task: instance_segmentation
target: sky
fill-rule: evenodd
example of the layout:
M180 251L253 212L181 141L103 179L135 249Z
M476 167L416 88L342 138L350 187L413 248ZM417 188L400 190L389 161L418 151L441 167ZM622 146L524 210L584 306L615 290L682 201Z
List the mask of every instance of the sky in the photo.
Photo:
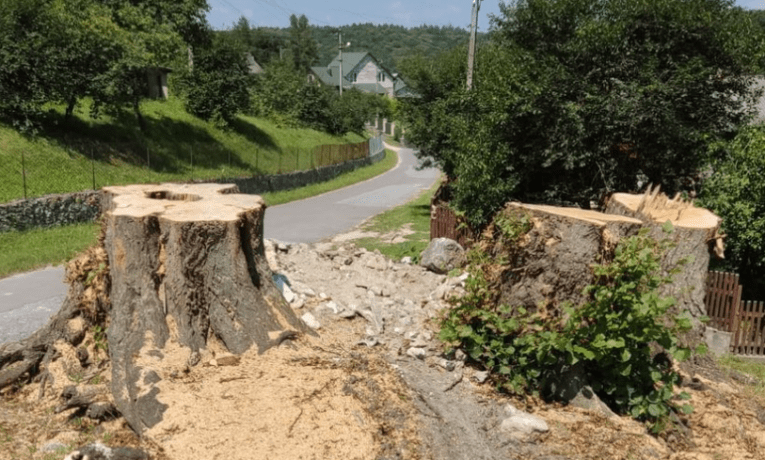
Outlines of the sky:
M214 29L228 29L242 16L246 17L252 26L288 27L290 14L306 15L311 25L320 26L337 26L358 23L391 24L412 27L423 25L453 26L468 29L470 25L472 0L380 0L376 1L350 0L207 0L211 8L208 14L208 20ZM499 0L482 0L478 23L479 31L487 31L489 26L489 14L499 15ZM765 0L736 0L737 5L750 9L765 9Z

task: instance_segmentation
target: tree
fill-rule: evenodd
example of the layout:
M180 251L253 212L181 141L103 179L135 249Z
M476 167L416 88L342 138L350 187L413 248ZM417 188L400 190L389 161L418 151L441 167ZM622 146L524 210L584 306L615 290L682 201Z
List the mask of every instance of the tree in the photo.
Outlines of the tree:
M765 173L765 127L761 126L746 127L726 149L726 155L716 161L713 167L714 173L705 181L701 191L699 204L713 211L722 218L722 228L727 237L725 241L725 260L718 263L722 269L739 272L748 298L761 298L765 293L765 282L762 277L765 266L765 184L761 179Z
M643 0L520 0L511 4L501 3L501 16L494 19L491 40L478 51L475 91L465 92L452 57L447 57L443 68L406 76L411 85L422 94L435 93L410 103L409 138L424 141L429 149L422 154L431 156L454 179L455 203L476 226L485 223L494 211L508 200L578 204L584 208L613 191L636 191L647 183L661 184L667 192L691 189L706 159L708 146L721 139L729 139L748 118L753 96L749 75L763 51L763 36L744 13L727 0ZM428 111L435 111L446 126L435 126L422 120ZM449 83L433 82L433 77L448 70Z
M109 69L110 62L119 54L119 28L111 21L111 10L89 0L74 0L67 2L60 0L8 0L0 13L0 113L21 130L32 130L42 114L44 104L67 102L67 114L71 114L77 99L92 93L95 80Z
M242 48L248 52L251 52L254 44L252 30L249 22L245 16L241 16L231 30L230 34L233 40L239 44Z
M230 37L218 34L214 38L210 47L196 49L193 69L183 72L178 82L185 98L185 106L188 112L205 120L212 120L222 126L229 126L238 113L246 111L250 104L250 78L243 48Z
M311 29L308 23L308 19L303 14L299 18L294 14L290 16L289 43L296 69L307 70L318 60L318 47L311 34Z
M146 68L187 62L186 46L207 43L205 12L207 8L206 0L169 1L165 0L34 0L28 1L8 0L0 13L0 113L22 129L33 129L46 104L65 102L70 115L78 99L88 96L94 98L93 115L97 116L102 108L118 110L127 105L133 108L141 124L142 120L139 109L140 100L146 95Z

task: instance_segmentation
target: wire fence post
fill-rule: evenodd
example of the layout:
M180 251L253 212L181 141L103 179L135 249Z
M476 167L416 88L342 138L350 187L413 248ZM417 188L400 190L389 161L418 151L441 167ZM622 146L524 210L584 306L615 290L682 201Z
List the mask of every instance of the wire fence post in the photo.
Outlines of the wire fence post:
M27 199L27 185L26 181L25 160L25 156L24 151L23 149L21 153L22 163L22 173L23 191L24 199Z
M96 190L95 168L94 154L93 147L91 147L91 162L92 182L92 190Z
M193 154L193 146L190 145L190 167L191 171L190 172L191 178L192 183L194 179L194 173Z

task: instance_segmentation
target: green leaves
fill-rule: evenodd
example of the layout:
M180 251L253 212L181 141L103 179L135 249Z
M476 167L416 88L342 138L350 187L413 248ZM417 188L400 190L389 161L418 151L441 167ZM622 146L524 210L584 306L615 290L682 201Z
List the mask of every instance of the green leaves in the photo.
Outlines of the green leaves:
M544 392L548 384L555 380L562 364L581 366L588 376L594 390L613 409L647 422L658 431L664 425L670 412L692 410L690 406L677 407L672 390L680 379L662 355L651 351L650 344L658 344L677 361L690 357L690 350L679 345L676 336L691 325L685 316L672 317L668 312L675 301L659 297L657 291L665 280L660 274L660 258L664 245L655 241L645 231L636 236L622 241L618 246L614 260L610 264L595 266L595 273L602 279L585 290L590 296L590 301L577 307L565 306L567 320L542 319L532 311L493 305L493 289L487 277L491 271L489 259L483 254L469 254L471 276L466 286L467 294L450 310L442 321L440 337L450 346L462 348L475 361L494 373L500 386L512 392ZM507 234L508 224L498 225L501 234Z

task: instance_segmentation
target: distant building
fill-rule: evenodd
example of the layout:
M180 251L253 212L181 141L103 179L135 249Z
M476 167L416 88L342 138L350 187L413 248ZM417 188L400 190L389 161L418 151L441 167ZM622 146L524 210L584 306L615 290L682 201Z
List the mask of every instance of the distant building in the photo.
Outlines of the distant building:
M342 77L340 73L340 54L325 67L320 66L311 68L308 77L309 81L338 88L341 83L344 90L355 88L364 92L385 95L393 98L411 95L411 91L407 91L405 82L390 72L369 52L344 52L342 56Z
M264 71L262 67L257 63L251 53L247 52L245 56L249 74L259 74Z
M167 99L169 95L168 80L168 75L171 71L171 69L163 67L152 67L146 69L148 97L154 99Z

